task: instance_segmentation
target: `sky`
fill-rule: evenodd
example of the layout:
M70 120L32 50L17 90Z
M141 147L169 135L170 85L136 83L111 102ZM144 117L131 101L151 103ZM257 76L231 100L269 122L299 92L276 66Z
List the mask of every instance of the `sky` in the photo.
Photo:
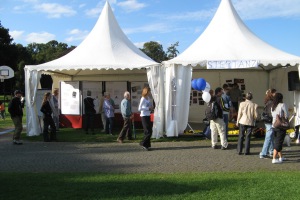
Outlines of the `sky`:
M145 42L154 41L160 43L163 47L165 51L173 44L179 42L178 50L180 54L191 45L203 32L213 17L221 1L222 0L108 0L113 10L115 16L122 30L127 36L137 47L141 48ZM84 39L96 24L106 0L0 0L0 19L2 26L8 29L14 43L19 43L25 46L31 43L46 43L53 40L71 45L78 46ZM300 0L232 0L233 5L244 22L258 37L275 47L294 55L300 56Z

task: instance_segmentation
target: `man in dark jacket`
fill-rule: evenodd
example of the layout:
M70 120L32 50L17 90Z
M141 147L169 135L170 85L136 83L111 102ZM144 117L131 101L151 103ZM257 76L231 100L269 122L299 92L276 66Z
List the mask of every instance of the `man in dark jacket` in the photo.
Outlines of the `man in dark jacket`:
M14 93L15 96L14 96L9 104L8 109L15 127L15 130L13 136L13 143L19 145L23 143L20 140L21 133L23 129L22 120L24 104L21 101L22 92L20 90L16 90Z
M94 121L96 110L95 112L94 104L94 100L95 99L91 98L91 91L87 91L87 96L84 100L85 116L86 120L85 121L85 128L86 134L88 134L88 130L90 127L93 135L94 133Z

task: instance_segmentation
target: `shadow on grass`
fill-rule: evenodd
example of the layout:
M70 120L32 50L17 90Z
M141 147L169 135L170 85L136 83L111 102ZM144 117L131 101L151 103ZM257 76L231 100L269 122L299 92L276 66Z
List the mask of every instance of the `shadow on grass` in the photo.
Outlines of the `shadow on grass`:
M194 196L194 200L197 197L201 197L201 194L207 194L211 192L216 193L218 189L225 187L233 187L237 186L241 183L234 179L226 179L226 185L223 180L217 179L207 179L201 180L201 178L196 180L192 178L189 182L186 178L182 181L177 177L174 179L169 175L144 175L133 176L127 175L85 174L15 174L11 174L8 176L4 176L0 172L1 182L1 188L5 193L0 194L1 199L41 199L146 199L166 199L170 198L175 199L181 199Z
M257 173L216 173L188 174L142 174L138 175L130 174L96 174L78 173L74 174L70 173L57 174L47 173L10 173L8 174L0 173L0 179L1 189L0 198L5 200L18 199L29 200L36 199L62 199L66 200L70 199L74 200L79 199L164 199L168 200L173 199L253 199L280 199L284 196L285 199L298 199L299 172L287 172L283 173L265 172L259 172Z

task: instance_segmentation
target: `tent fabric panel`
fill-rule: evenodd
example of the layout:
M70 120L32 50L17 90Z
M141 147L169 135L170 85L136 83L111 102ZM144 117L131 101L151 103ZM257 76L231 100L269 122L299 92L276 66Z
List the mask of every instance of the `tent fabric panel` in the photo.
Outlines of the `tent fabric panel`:
M184 132L188 122L189 105L191 84L192 68L180 65L173 65L166 67L165 78L166 79L165 84L165 117L166 135L169 137L178 137L179 134Z

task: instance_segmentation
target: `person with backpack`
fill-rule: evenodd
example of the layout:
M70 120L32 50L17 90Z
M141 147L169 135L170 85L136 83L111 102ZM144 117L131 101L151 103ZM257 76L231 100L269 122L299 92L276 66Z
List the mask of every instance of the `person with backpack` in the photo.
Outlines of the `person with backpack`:
M239 126L239 135L238 142L237 151L239 155L242 155L243 149L243 142L246 134L245 145L245 150L244 155L249 155L250 153L250 144L251 134L255 125L256 120L258 117L258 105L252 102L253 96L251 92L246 93L246 99L245 101L240 103L236 125L237 126Z
M265 136L264 144L263 145L262 150L259 155L259 156L261 159L268 158L272 158L273 156L274 137L272 126L272 119L271 110L273 103L273 93L277 92L276 91L275 89L268 89L266 92L266 94L264 102L265 104L263 112L264 113L268 116L264 121L266 131ZM268 118L269 116L269 120Z
M225 133L225 124L223 118L223 112L221 106L221 100L222 92L223 94L222 88L218 87L215 91L215 96L212 97L210 102L208 104L207 108L205 112L206 118L210 121L211 137L212 148L217 150L218 134L220 135L221 145L221 150L225 150L228 148L228 144Z
M21 102L22 93L20 90L16 90L14 93L15 96L14 96L10 102L8 107L8 111L10 114L15 127L15 130L13 136L13 144L19 145L23 144L21 140L20 139L21 133L23 129L22 121L23 113L24 103Z

